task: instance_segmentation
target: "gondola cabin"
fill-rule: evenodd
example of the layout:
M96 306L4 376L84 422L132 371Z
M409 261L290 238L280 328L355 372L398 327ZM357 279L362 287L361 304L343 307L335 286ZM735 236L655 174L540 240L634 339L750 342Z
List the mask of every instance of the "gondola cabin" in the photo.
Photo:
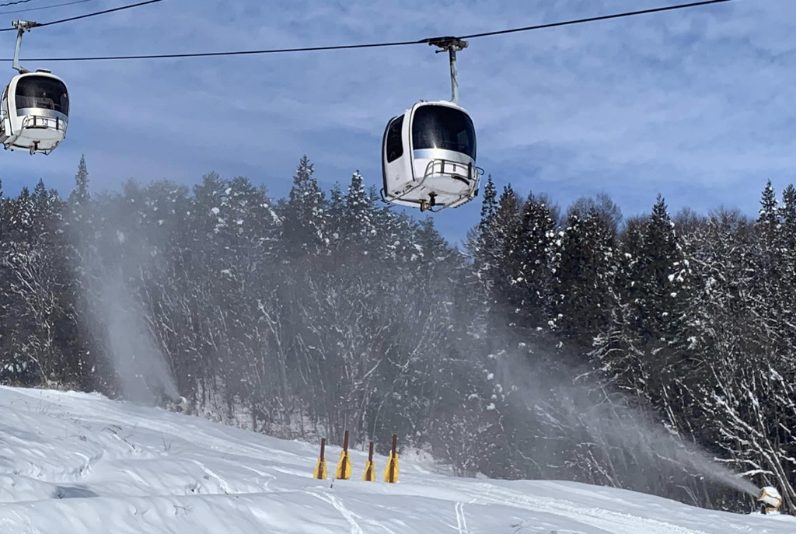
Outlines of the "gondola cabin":
M27 150L32 154L39 153L49 154L65 137L68 125L69 105L69 98L66 86L60 78L45 70L38 70L34 72L22 72L13 77L3 94L0 106L0 141L6 149Z
M482 171L475 165L476 155L476 140L473 122L466 111L450 101L422 101L415 104L403 114L390 120L385 130L383 141L383 197L388 202L401 205L419 207L422 211L438 207L454 207L464 204L477 195L479 176Z

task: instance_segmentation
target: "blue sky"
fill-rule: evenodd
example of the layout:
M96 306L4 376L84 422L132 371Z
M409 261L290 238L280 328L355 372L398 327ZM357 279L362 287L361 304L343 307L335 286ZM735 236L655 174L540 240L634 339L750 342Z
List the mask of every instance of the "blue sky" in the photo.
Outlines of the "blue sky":
M519 192L545 193L564 208L580 196L608 193L628 216L648 211L658 193L664 194L673 212L686 205L702 213L723 205L756 214L760 189L770 177L779 189L795 180L795 3L790 0L736 0L727 4L476 40L459 57L460 103L470 111L478 133L478 163L501 185L509 183ZM128 177L145 182L165 177L190 186L211 170L227 177L242 175L266 186L273 197L286 196L299 157L308 153L324 188L347 180L359 168L368 184L380 184L380 141L386 121L417 100L450 97L446 56L421 45L410 47L227 58L85 63L24 63L28 68L48 67L65 79L71 92L71 120L67 141L48 157L0 151L0 177L9 195L41 178L64 193L70 190L81 153L86 155L94 191L115 189ZM207 51L355 43L470 33L680 3L676 0L547 0L271 1L164 0L160 3L110 15L33 31L25 37L22 57ZM478 219L478 201L435 215L437 227L453 242L461 241ZM123 1L98 0L59 9L32 12L26 17L42 21L122 5ZM0 20L27 16L2 11L60 3L55 0L35 0L23 6L0 8ZM0 34L8 58L13 53L13 32Z

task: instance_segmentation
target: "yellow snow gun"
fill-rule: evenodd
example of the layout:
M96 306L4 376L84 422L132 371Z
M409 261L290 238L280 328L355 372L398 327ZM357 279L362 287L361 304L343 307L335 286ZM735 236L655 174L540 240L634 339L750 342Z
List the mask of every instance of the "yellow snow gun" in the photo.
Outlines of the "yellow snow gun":
M345 431L342 449L336 468L336 479L343 480L348 480L351 475L351 464L348 451L349 441L349 431Z
M384 471L384 482L391 483L397 483L399 476L399 456L397 452L397 434L392 434L392 444L389 458Z
M319 457L315 467L313 475L315 479L323 480L327 479L327 465L325 459L325 449L326 439L321 437L320 452Z
M373 441L369 441L369 445L368 458L363 475L363 480L371 482L375 480L375 472L373 458L373 453L374 445Z

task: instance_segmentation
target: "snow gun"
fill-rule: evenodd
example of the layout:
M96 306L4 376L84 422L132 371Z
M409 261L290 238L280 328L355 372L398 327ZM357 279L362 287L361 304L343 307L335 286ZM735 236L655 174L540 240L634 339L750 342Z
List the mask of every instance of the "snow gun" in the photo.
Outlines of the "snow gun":
M384 471L384 482L391 483L395 483L398 481L399 473L399 456L397 452L397 434L392 434L392 444L389 458Z
M343 480L348 480L351 475L351 464L348 451L349 439L349 431L346 430L344 434L344 439L341 453L336 469L336 479Z
M327 478L327 465L325 459L325 445L326 441L325 438L321 438L320 450L320 454L314 471L314 478L317 479L323 480Z
M176 411L181 413L189 414L191 406L186 398L180 395L176 403Z
M763 488L757 498L760 508L761 514L777 513L782 505L782 497L776 488L771 486L767 486Z
M163 406L167 409L178 413L191 414L191 405L187 399L181 395L176 398L168 398L163 401Z
M363 476L363 481L370 481L370 482L375 480L375 472L373 458L374 443L371 440L369 443L369 448L367 464L366 464Z

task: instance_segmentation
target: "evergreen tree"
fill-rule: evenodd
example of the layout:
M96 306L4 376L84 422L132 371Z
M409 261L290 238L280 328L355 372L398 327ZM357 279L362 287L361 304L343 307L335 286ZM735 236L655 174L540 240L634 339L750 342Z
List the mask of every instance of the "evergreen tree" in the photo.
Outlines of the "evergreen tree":
M332 188L329 195L328 209L328 213L326 233L330 236L331 242L331 247L335 249L341 246L341 241L343 237L344 223L344 219L346 211L345 199L338 181Z
M794 307L791 312L784 307L786 295L781 290L781 281L785 279L784 274L787 268L792 269L785 260L787 251L782 239L781 211L777 202L772 184L769 180L761 194L761 207L755 224L756 238L751 252L750 263L755 275L754 280L755 298L753 304L759 312L759 316L768 321L768 325L763 332L769 340L765 342L771 345L782 337L780 325L783 317L794 314Z
M531 195L522 206L509 239L508 255L506 261L508 265L511 290L514 296L508 295L514 308L515 320L522 326L541 331L554 323L551 322L555 300L554 274L560 238L556 230L556 209L545 198L537 198Z
M771 181L768 180L767 183L762 191L761 200L761 205L758 218L757 223L764 228L777 228L779 221L779 210L773 187Z
M75 187L70 194L69 199L70 204L75 205L84 205L88 202L90 197L89 190L89 175L86 163L85 156L82 155L79 163L79 167L75 177Z
M34 207L30 192L27 187L22 187L18 196L12 201L8 207L8 226L9 236L11 240L21 243L32 243L35 237L34 226L36 222L34 219Z
M471 230L468 236L468 240L470 251L476 262L476 273L479 280L486 289L493 283L490 277L490 271L496 269L496 261L499 253L497 247L495 219L498 203L494 183L490 175L484 190L481 212L481 218L477 227Z
M641 259L637 283L632 294L637 316L637 326L646 344L656 341L668 342L676 331L678 319L682 310L679 292L684 278L685 267L683 254L668 213L664 199L659 195L645 230L643 248L639 253Z
M342 228L344 241L348 249L361 254L369 253L371 246L371 242L375 240L377 234L374 224L373 204L364 187L363 176L356 170L352 176L351 181L345 201Z
M506 185L499 199L497 209L490 217L486 232L491 241L484 253L486 262L490 265L489 276L490 285L498 291L507 295L508 287L511 281L511 274L505 261L509 254L515 253L515 248L518 244L515 233L520 212L520 200L517 194L510 185Z
M613 221L593 210L583 214L574 208L569 215L563 238L557 274L559 296L557 310L559 333L561 338L578 345L584 350L588 350L594 337L607 328L609 319L608 311L613 306L613 285L616 274L615 257L615 242Z
M489 175L484 190L484 195L480 215L481 223L484 224L493 216L497 209L497 192L491 175Z
M614 302L609 326L595 341L593 356L599 360L603 370L612 377L617 385L645 403L661 410L667 410L670 386L681 363L685 341L683 337L687 292L687 278L690 274L685 256L667 211L664 199L659 195L649 218L645 221L630 220L623 235L621 262L612 298Z
M781 240L784 247L788 250L794 251L796 244L796 190L794 185L790 184L783 190L783 204L779 211L780 217L782 221L782 233Z
M313 174L313 165L307 156L302 156L295 175L284 214L283 231L288 254L293 257L319 254L326 244L325 227L325 207L324 196Z

